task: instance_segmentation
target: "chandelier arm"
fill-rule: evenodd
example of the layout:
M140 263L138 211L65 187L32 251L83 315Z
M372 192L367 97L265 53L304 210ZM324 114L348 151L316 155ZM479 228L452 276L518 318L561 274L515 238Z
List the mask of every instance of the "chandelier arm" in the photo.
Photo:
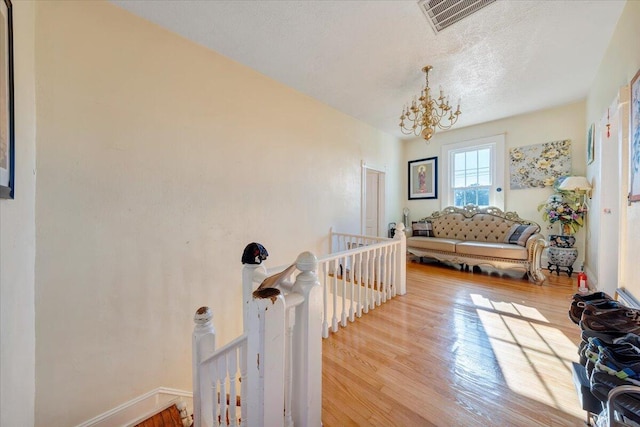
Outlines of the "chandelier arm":
M409 106L405 106L401 117L400 126L402 133L406 135L413 134L417 136L420 135L427 141L429 141L437 129L448 130L456 123L461 113L458 99L458 105L455 112L449 102L449 96L444 96L444 92L441 87L438 98L431 97L431 89L429 85L429 72L433 67L427 64L422 70L425 74L425 87L421 90L419 98L414 97ZM405 120L410 124L409 128L405 123Z

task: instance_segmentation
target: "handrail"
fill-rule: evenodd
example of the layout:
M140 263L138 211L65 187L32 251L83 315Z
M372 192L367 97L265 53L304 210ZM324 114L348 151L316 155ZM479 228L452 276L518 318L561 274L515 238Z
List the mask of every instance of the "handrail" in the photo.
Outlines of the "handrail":
M221 355L226 354L236 349L246 342L247 338L247 334L243 332L243 334L239 336L230 342L223 346L218 349L216 349L214 353L199 363L203 365L208 363L214 359L221 356Z
M390 242L393 245L400 244L400 242L393 239L387 239L390 241L386 242L373 244L372 245L362 246L355 248L329 254L318 258L319 262L331 261L340 258L342 258L348 255L354 255L366 252L373 250L390 246Z

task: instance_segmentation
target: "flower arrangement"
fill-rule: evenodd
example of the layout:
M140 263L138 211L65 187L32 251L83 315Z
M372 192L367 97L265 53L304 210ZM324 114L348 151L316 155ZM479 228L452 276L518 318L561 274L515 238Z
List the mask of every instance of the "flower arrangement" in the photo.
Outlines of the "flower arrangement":
M550 197L543 203L538 206L538 211L542 211L543 219L549 223L548 229L551 229L555 223L559 222L562 227L561 230L563 234L568 235L575 234L584 224L584 216L586 212L585 207L566 195L556 193Z

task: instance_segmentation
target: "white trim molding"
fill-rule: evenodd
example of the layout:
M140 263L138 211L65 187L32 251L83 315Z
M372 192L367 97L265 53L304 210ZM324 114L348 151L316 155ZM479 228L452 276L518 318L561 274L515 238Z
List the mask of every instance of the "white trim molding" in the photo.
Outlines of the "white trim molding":
M187 411L192 414L192 393L186 391L175 389L160 387L135 398L78 425L75 427L88 427L127 426L143 420L168 407L179 402L185 402L187 406Z

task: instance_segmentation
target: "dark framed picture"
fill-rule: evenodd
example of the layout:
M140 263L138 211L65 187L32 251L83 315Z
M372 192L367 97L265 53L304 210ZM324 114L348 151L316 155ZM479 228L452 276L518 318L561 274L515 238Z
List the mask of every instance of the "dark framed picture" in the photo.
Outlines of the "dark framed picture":
M15 139L14 128L14 72L13 49L13 38L12 5L10 0L1 0L0 5L0 118L0 198L14 199L15 155L14 143Z
M431 157L408 162L408 196L409 200L416 199L437 199L437 190L438 186L437 179L437 157Z
M630 136L629 140L630 148L629 154L630 170L629 202L635 202L640 201L640 69L631 81L630 88Z

